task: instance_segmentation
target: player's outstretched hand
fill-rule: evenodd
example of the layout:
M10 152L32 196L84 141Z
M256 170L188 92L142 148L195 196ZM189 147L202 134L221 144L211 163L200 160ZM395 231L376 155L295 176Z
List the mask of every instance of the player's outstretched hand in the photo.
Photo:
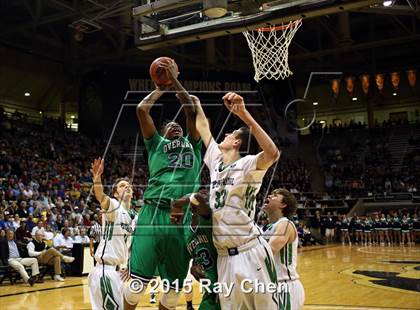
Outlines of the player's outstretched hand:
M160 62L158 66L162 68L167 72L168 78L173 79L177 79L177 78L179 74L177 66L174 60L172 58L170 61L166 62Z
M223 98L224 104L229 111L238 116L239 116L243 115L246 111L245 105L243 97L233 92L228 92Z
M101 181L101 177L103 173L104 169L104 159L100 157L99 157L95 159L94 160L91 165L91 170L93 181L96 182Z
M197 264L193 264L190 269L190 272L194 277L197 281L200 281L200 279L206 278L205 272L202 266Z
M201 190L197 193L193 194L191 201L191 206L193 214L197 214L205 218L210 218L211 214L211 210L209 205L209 201L208 192L205 190Z
M184 215L184 212L183 207L189 203L189 198L187 197L182 197L182 198L175 200L171 201L170 218L171 222L175 224L180 224Z

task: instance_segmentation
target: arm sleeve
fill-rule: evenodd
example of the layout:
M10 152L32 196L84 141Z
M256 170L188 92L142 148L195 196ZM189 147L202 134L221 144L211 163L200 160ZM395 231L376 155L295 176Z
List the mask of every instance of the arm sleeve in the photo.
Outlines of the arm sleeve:
M257 156L255 155L248 155L242 158L241 159L241 166L244 172L244 174L257 170Z
M144 139L145 146L147 151L149 152L154 151L163 140L163 137L159 135L157 131L155 131L154 135L149 139Z
M60 236L56 236L55 238L54 236L53 242L53 246L55 247L59 247L61 244L59 237Z
M247 176L246 179L247 182L256 183L261 183L267 170L258 170L257 167L257 156L255 155L248 155L242 158L241 157L240 162L239 161L237 167L242 170L242 174Z
M33 243L31 242L29 243L28 243L27 247L28 253L30 257L36 257L40 255L42 253L40 252L35 251L35 247Z
M216 143L214 139L212 139L209 144L206 151L204 158L204 161L207 166L210 170L213 170L218 160L222 154L217 143Z

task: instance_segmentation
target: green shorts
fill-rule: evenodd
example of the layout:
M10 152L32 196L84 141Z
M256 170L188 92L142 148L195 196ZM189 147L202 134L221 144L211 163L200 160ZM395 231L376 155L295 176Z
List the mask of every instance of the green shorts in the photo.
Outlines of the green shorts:
M161 279L167 279L171 284L178 279L181 287L188 271L189 262L189 258L184 239L184 230L182 225L175 225L170 222L170 208L168 205L158 206L146 204L140 210L136 227L132 238L131 251L129 262L130 274L132 276L147 281L153 278L156 274L156 269Z
M211 293L205 292L205 294L204 294L201 302L199 308L199 310L221 310L221 309L218 296L216 293Z

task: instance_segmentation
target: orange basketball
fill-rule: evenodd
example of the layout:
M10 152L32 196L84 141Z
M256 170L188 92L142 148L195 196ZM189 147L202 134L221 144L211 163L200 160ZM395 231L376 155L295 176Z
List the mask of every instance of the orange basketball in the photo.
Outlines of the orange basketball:
M171 60L171 58L167 57L160 57L156 59L155 59L150 66L149 71L151 78L155 83L156 85L161 86L167 86L172 84L171 80L169 78L165 69L160 67L160 64ZM177 70L178 70L178 66L176 65Z

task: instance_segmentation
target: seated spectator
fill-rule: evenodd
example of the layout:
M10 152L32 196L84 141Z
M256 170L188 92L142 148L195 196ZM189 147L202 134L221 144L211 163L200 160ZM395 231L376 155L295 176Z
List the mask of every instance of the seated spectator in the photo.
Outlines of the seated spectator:
M19 217L24 219L28 218L29 215L27 209L26 210L27 206L26 201L21 201L18 208L17 213L19 216Z
M53 242L54 247L59 250L62 254L71 256L71 250L73 247L73 240L70 236L70 232L68 228L63 228L61 234L58 234L54 237Z
M72 226L69 220L65 219L67 220L64 220L63 224L63 228L66 228L68 231L69 229L70 237L74 237L77 233L77 229L73 227Z
M5 214L5 230L13 230L14 232L13 217L11 215L7 214Z
M85 214L83 221L83 225L87 227L90 227L92 224L90 219L90 215L89 214Z
M21 243L26 243L32 239L31 233L30 232L25 221L22 221L20 227L16 230L15 234L16 236L16 240Z
M298 230L298 232L301 237L301 241L303 246L311 245L315 245L316 244L316 240L313 237L310 230L309 229L305 223L303 226L299 227L300 229L300 233Z
M14 216L14 220L12 222L14 232L15 231L20 227L20 223L21 221L19 216L20 215L16 213Z
M66 256L62 254L54 248L47 248L47 246L43 240L44 236L42 231L38 230L35 235L34 239L27 244L28 253L30 257L35 257L40 265L47 265L54 266L54 272L55 274L54 279L57 281L65 281L61 276L61 261L66 263L70 263L74 261L74 257Z
M0 230L6 230L6 224L5 217L1 211L0 213Z
M54 231L51 225L47 225L47 226L44 231L44 240L49 241L51 241L51 245L52 245L52 241L54 237Z
M34 227L31 232L32 237L34 237L37 231L40 230L44 233L45 231L44 224L40 219L37 224L38 225Z
M14 234L13 230L8 229L7 232L7 237L1 241L0 251L1 259L4 265L8 265L17 271L21 276L25 283L27 283L31 286L33 286L35 282L43 282L38 278L39 272L38 261L34 258L22 258L17 245L14 239ZM27 274L24 266L31 266L32 272L31 277Z
M22 192L22 194L24 198L30 200L28 199L32 199L32 197L34 194L34 193L30 186L28 184ZM19 215L22 217L25 217L23 216Z
M82 227L80 230L80 235L77 235L74 239L74 243L80 243L84 244L85 243L89 243L89 237L88 237L86 232L86 228Z
M36 225L37 227L36 223L33 222L33 215L30 213L28 216L26 223L27 227L30 232L32 232L33 229Z

